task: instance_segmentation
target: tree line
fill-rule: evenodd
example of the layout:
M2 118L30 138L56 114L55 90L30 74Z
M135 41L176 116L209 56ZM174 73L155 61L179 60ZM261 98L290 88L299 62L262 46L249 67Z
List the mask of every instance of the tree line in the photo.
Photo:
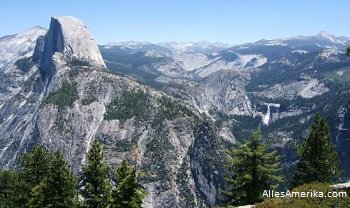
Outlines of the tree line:
M109 176L110 171L110 167L104 162L102 145L96 140L94 140L86 156L87 163L82 169L80 177L74 176L70 167L59 150L51 154L45 149L39 146L35 146L31 152L27 153L22 156L17 170L6 170L0 172L0 207L12 208L20 208L24 207L35 208L49 207L56 208L138 208L140 208L143 200L147 194L146 190L139 185L139 172L130 166L127 161L123 161L120 166L116 169L113 177Z
M94 140L86 156L86 164L83 168L79 177L74 176L70 167L60 151L50 154L47 150L39 146L35 146L33 150L23 155L16 170L6 170L0 172L0 207L27 207L32 208L47 207L64 208L68 207L87 208L139 208L148 192L139 184L140 172L130 166L126 160L114 171L114 176L110 175L111 170L104 160L103 148L98 140ZM227 185L226 190L222 190L227 205L238 205L255 204L263 201L262 194L264 190L277 190L279 185L285 180L282 173L280 157L276 151L271 151L269 147L262 142L262 133L258 131L252 134L251 138L240 144L235 148L227 152L227 161L225 165L228 173L224 179ZM309 135L297 149L298 157L294 172L294 177L289 182L293 188L316 182L327 183L334 182L340 178L342 173L339 167L339 156L335 151L326 121L320 115L316 115L314 122L311 127ZM268 205L264 207L272 207Z
M267 145L262 143L262 133L259 131L253 133L251 138L241 144L236 148L229 151L226 166L229 173L225 178L228 188L223 192L226 199L226 205L240 205L255 204L263 201L263 190L277 190L279 184L285 180L281 173L280 158L276 151L270 151ZM292 188L304 187L307 184L317 184L314 186L322 190L330 186L326 184L338 181L342 174L339 157L335 150L327 124L325 120L321 115L317 114L311 128L308 136L301 145L298 146L297 151L298 159L295 168L292 180L290 182ZM282 203L278 206L276 201L268 202L269 205L258 205L257 207L282 207ZM318 205L304 201L302 205L291 205L290 207L296 206L303 207L318 207ZM284 204L283 207L289 207ZM324 183L325 185L319 183Z

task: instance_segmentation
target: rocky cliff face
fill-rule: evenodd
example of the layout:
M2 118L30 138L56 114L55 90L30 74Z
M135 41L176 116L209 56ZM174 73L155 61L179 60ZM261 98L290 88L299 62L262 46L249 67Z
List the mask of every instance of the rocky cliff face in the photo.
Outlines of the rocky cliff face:
M31 61L36 43L37 39L44 35L47 31L45 29L38 27L34 27L22 33L10 36L7 36L0 38L0 79L2 80L0 84L0 106L2 106L12 97L20 91L26 81L33 75L37 68Z
M97 47L81 21L71 17L58 17L51 20L50 28L45 37L36 36L29 48L28 63L30 67L22 66L25 70L31 72L20 77L28 76L23 83L4 100L0 108L0 165L1 169L14 167L22 153L27 151L35 144L40 144L51 150L60 149L72 166L75 173L80 171L92 139L97 138L104 144L106 160L113 168L125 159L136 165L146 174L142 179L142 183L149 193L143 207L208 207L216 203L222 178L217 170L222 166L220 158L206 156L222 152L221 138L215 136L215 128L201 118L196 110L158 91L129 79L110 73L106 68ZM12 68L3 67L2 72ZM4 94L9 93L3 89Z
M246 92L245 87L249 79L249 74L235 71L219 71L221 72L214 73L202 81L199 87L195 87L194 92L192 97L192 101L193 105L197 107L201 113L203 112L209 115L211 111L217 111L232 115L253 115L253 111L251 103L248 97Z
M54 55L56 52L62 55L65 60L71 61L75 58L80 60L87 61L92 65L97 67L106 68L106 67L95 41L85 25L78 19L74 17L68 16L62 17L52 17L51 19L50 28L46 36L42 56L40 62L40 68L43 72L51 74L53 73L48 71L51 67Z
M349 175L349 108L348 100L350 85L350 59L338 48L344 45L335 38L336 48L328 49L331 40L330 36L264 41L238 46L211 54L197 51L176 52L155 44L101 47L108 69L91 35L81 21L72 17L56 17L51 19L49 31L36 27L17 35L0 38L0 132L0 168L13 168L21 154L38 143L51 150L61 149L77 174L80 170L92 139L97 138L103 143L107 162L115 168L125 158L147 173L142 179L142 183L149 193L143 207L210 207L216 204L223 185L224 146L246 138L259 126L263 131L266 142L277 148L284 157L283 166L287 172L296 159L294 147L307 133L314 114L319 112L325 115L347 174ZM135 79L140 79L148 85L138 83Z

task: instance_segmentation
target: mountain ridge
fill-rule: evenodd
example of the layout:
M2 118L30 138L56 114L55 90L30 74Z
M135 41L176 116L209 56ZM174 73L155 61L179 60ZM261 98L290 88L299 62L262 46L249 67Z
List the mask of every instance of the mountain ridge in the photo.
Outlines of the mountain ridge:
M70 59L77 58L86 60L95 66L99 67L106 68L106 66L98 49L96 43L87 29L83 22L76 18L69 16L65 16L61 17L51 17L50 28L46 36L45 43L42 54L42 57L40 61L40 69L43 71L49 71L50 66L52 62L52 58L55 54L57 52L61 53L66 59Z
M32 55L36 49L36 60L49 59L50 65L35 63L33 57L23 60L19 56L17 61L27 63L13 66L17 71L19 66L25 71L31 71L29 78L21 83L16 92L9 97L0 108L0 130L1 134L0 157L0 169L14 168L23 152L30 150L36 144L40 144L50 151L61 150L73 169L74 173L78 174L85 161L85 155L90 146L91 140L96 137L104 144L104 150L107 163L114 167L124 160L139 164L140 170L147 173L142 179L142 185L149 191L144 203L145 207L177 206L182 207L189 205L200 207L207 207L215 204L218 198L217 191L222 182L221 177L214 173L221 165L210 166L209 164L220 164L219 159L197 157L210 151L214 153L222 151L221 139L214 136L206 137L209 133L200 133L199 128L209 132L213 131L212 125L199 118L199 113L189 105L181 103L173 97L128 78L114 74L102 67L97 66L90 62L86 63L84 57L71 60L71 54L65 55L65 45L58 41L59 46L58 50L48 44L57 44L56 38L52 40L48 35L37 37L37 47L30 47ZM62 31L50 28L52 37L61 35ZM52 50L46 55L43 45ZM206 186L214 178L217 183ZM47 67L39 71L39 64ZM7 66L3 66L0 71L8 70ZM132 157L136 152L140 156L137 158ZM203 148L208 142L213 145ZM1 97L6 91L0 90ZM53 22L52 27L60 26Z
M66 33L60 30L62 23L56 22L54 17L50 35L44 30L37 28L39 33L27 38L24 46L13 47L16 53L0 67L0 98L0 168L14 168L22 152L26 152L35 144L40 144L50 150L61 150L77 175L85 161L85 155L93 138L98 138L104 146L107 163L114 167L125 159L140 166L141 170L147 173L140 182L150 192L144 203L144 207L211 207L220 202L219 190L223 190L224 158L226 149L250 136L251 131L260 128L264 133L264 142L283 156L283 172L288 176L296 160L296 146L308 132L308 127L315 113L323 113L330 124L330 128L346 174L350 175L349 163L350 147L348 131L343 129L350 129L350 107L345 98L349 96L350 58L346 56L343 46L335 44L333 48L328 48L329 43L319 44L309 39L284 45L268 42L236 46L211 53L205 51L187 50L174 51L154 44L130 44L126 47L120 46L98 46L89 32L80 40L88 43L76 44L80 33L66 34L77 26L77 31L86 29L83 23L74 20ZM12 35L0 40L0 44L6 40L20 36ZM84 51L92 45L92 55ZM4 50L3 55L12 53ZM134 154L140 155L135 160Z

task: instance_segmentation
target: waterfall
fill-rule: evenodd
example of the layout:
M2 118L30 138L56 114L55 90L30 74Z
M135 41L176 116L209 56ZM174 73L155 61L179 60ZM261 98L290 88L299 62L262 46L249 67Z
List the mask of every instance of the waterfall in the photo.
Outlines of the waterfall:
M267 111L265 115L262 120L262 122L266 125L268 125L270 120L270 104L268 104L267 107Z

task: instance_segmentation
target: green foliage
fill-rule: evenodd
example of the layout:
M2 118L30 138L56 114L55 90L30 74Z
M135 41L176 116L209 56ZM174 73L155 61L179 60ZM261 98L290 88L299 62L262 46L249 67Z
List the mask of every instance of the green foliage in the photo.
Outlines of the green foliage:
M91 96L88 96L83 99L82 100L82 105L89 105L94 102L98 100L94 97L90 95Z
M15 62L15 66L19 69L24 72L28 72L34 65L35 64L32 59L32 57L28 57L20 59Z
M164 130L159 130L159 128L157 128L155 137L148 143L146 149L145 156L149 158L150 162L149 164L145 166L145 169L149 170L151 172L155 174L150 178L147 180L154 182L166 182L170 177L167 172L165 165L166 161L166 157L165 157L174 147L170 142L168 137L167 136L167 131L163 129Z
M51 161L51 157L46 150L39 146L35 146L32 151L25 154L21 156L18 172L10 171L6 171L0 172L0 191L0 199L0 207L25 207L28 202L33 195L33 189L37 186L47 177L48 173L49 166Z
M319 197L286 197L284 198L272 198L266 199L262 202L255 205L258 208L270 208L274 207L293 208L309 208L332 207L337 208L335 207L342 208L349 207L350 201L349 197L328 198L324 197L325 198ZM318 192L323 192L325 196L327 192L335 191L330 187L330 184L324 183L311 183L309 184L305 184L295 188L290 192L309 192L310 190L314 190Z
M138 174L136 173L136 169L131 168L126 161L123 161L121 165L117 169L115 173L116 184L112 191L111 197L111 201L110 208L141 208L142 201L147 194L145 190L139 186L138 181Z
M179 169L176 175L176 181L181 187L179 194L179 197L182 198L186 199L187 203L186 202L186 207L196 207L196 202L190 187L188 185L190 182L191 177L190 175L191 173L187 171L187 170L189 166L189 158L186 158Z
M47 98L46 103L51 103L56 105L60 107L72 106L75 100L79 99L78 98L76 83L69 83L65 81L64 83L63 81L61 88L55 92L49 94L49 95Z
M123 140L117 140L115 141L114 142L114 150L120 152L125 152L130 150L133 144L133 141Z
M171 177L166 170L165 164L166 162L166 157L169 153L174 147L169 140L168 135L168 131L165 127L166 121L170 121L179 118L185 118L193 120L192 124L197 122L198 117L186 106L166 96L163 96L157 99L157 111L155 116L151 124L155 134L153 138L147 145L145 153L145 156L151 160L150 164L145 167L148 171L152 172L152 177L148 178L148 180L156 182L167 182Z
M124 161L121 166L117 169L115 175L116 181L115 186L112 191L111 181L109 178L109 166L103 160L103 152L102 145L95 139L87 155L87 164L83 169L82 179L80 192L83 199L83 204L80 204L78 197L78 190L76 177L72 173L71 169L61 152L57 151L52 155L41 147L35 146L31 152L22 155L19 171L0 171L0 207L13 208L40 208L44 207L53 208L90 207L99 208L111 207L132 208L140 208L143 200L147 193L138 183L139 174Z
M348 57L349 55L350 57L350 47L347 47L346 52Z
M261 200L263 190L268 189L276 189L279 182L280 182L284 179L277 174L280 170L280 160L275 151L269 152L266 145L262 144L261 139L261 132L254 132L250 140L248 140L237 148L228 152L228 157L226 167L228 169L229 175L224 178L230 190L224 192L228 200L229 204L237 205L252 204Z
M242 115L236 115L230 120L234 120L231 130L234 134L236 138L240 139L245 138L249 138L250 134L251 136L251 131L255 129L261 124L261 120L259 117L255 117Z
M70 61L69 64L73 66L73 67L75 66L79 67L84 66L91 66L90 62L87 60L82 59L73 57Z
M162 127L164 121L167 120L172 120L179 117L188 117L192 118L197 119L197 117L189 108L184 105L177 102L168 97L164 96L163 96L157 100L158 107L158 111L156 116L154 120L153 119L152 127Z
M147 70L149 69L141 66L151 66L153 64L168 58L155 58L144 56L144 52L139 52L130 54L123 52L112 52L101 48L101 51L103 58L109 61L106 61L107 67L111 72L117 74L121 76L132 76L136 77L138 81L139 81L155 88L161 89L165 85L154 80L161 75L163 74L156 70Z
M335 152L330 133L329 134L328 126L325 120L318 114L316 116L309 135L304 142L298 149L299 161L296 167L296 171L293 180L293 185L295 186L306 183L315 182L331 182L335 180L340 177L341 172L339 168L339 155Z
M334 83L341 84L345 84L349 83L350 79L350 67L344 67L346 68L342 68L336 71L332 71L324 74L324 78L327 83L328 81L328 85L332 87L334 89L332 90L337 90L337 86L334 86ZM330 82L332 83L329 83ZM348 89L348 86L347 87Z
M21 171L20 173L22 178L30 191L32 189L36 186L48 175L49 168L52 158L48 151L43 148L42 147L38 145L34 147L32 151L27 153L22 156L20 166L21 164Z
M83 166L82 185L83 187L81 191L81 194L84 199L84 207L91 208L102 208L107 207L109 200L110 195L111 187L110 181L108 177L109 169L108 165L103 161L103 147L96 138L92 143L91 148L87 154L87 164L84 168Z
M147 94L141 91L125 91L121 97L114 100L110 105L107 110L105 117L105 119L109 120L118 119L124 122L128 119L134 117L134 116L138 119L144 120L148 118L149 99L148 98Z
M0 173L0 207L12 208L18 208L25 207L28 197L28 193L23 189L24 185L23 181L18 172L10 171L3 171L1 172Z
M32 92L36 93L40 92L42 85L42 79L41 75L39 71L35 71L37 72L34 72L32 76L31 76L25 81L24 86L24 92L28 92L32 91Z
M302 77L312 77L321 79L325 72L326 73L340 69L349 66L349 58L342 61L336 63L331 61L319 61L315 62L315 57L317 57L319 53L319 49L306 54L298 54L294 53L288 54L284 54L283 58L295 63L296 64L286 65L277 62L266 64L260 67L263 70L258 70L251 74L251 79L245 89L249 92L257 92L265 90L277 83L284 84L289 84L295 81L300 81L305 79ZM311 63L314 69L318 69L316 74L314 70L305 70ZM251 94L252 98L256 94Z
M38 93L40 91L42 83L42 78L40 72L39 75L35 80L32 86L33 88L33 92Z
M48 207L74 207L78 206L78 201L76 187L76 181L67 163L63 158L62 153L57 152L52 156L46 150L39 146L35 146L32 151L25 154L21 157L19 172L7 171L0 172L0 207L11 207L15 208L26 207L33 207L37 208Z
M170 142L167 136L168 133L166 129L164 129L165 123L163 122L168 121L181 117L185 116L184 112L187 112L188 109L184 106L169 98L169 97L164 96L157 99L158 110L152 122L152 126L155 130L155 135L153 139L147 144L145 155L152 161L151 163L152 165L147 166L146 169L154 173L154 176L148 180L155 181L159 181L163 182L167 181L169 177L165 168L165 163L164 159L168 152L169 151L174 148Z
M73 175L67 161L65 161L61 152L57 151L54 154L48 170L48 174L43 181L33 189L33 196L29 202L29 207L32 208L47 207L64 208L77 207L78 203L78 198L76 186L76 179Z

